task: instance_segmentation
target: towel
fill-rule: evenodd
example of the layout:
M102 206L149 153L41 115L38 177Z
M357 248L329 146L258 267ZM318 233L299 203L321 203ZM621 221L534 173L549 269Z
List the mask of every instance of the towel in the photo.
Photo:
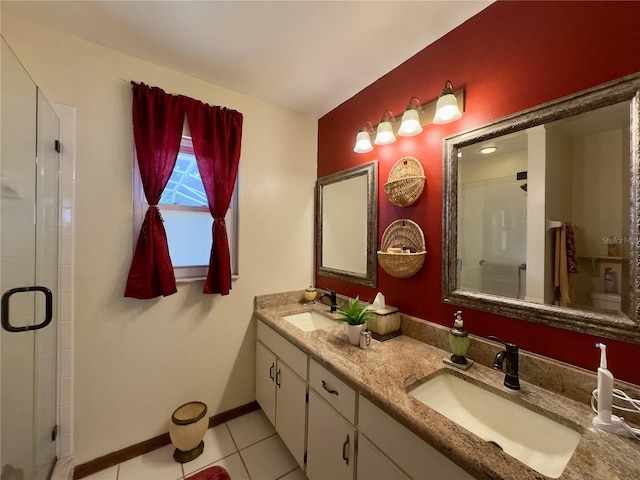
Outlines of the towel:
M556 290L556 304L563 306L571 306L573 302L575 281L574 274L577 273L577 263L575 249L575 238L571 225L563 224L560 228L556 228L555 245L554 274L554 286Z
M575 237L572 225L566 223L566 239L567 261L567 269L569 274L578 273L578 265L576 257Z

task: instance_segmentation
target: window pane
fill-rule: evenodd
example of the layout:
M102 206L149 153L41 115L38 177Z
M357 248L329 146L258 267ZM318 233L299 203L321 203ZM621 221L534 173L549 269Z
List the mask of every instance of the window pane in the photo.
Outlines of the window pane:
M163 209L162 213L169 246L170 255L174 267L208 265L211 247L211 238L212 218L209 212L199 212L176 210L169 210Z
M167 185L161 196L160 204L174 204L186 206L207 206L207 201L202 181L197 166L196 160L194 155L182 152L178 156L175 167Z

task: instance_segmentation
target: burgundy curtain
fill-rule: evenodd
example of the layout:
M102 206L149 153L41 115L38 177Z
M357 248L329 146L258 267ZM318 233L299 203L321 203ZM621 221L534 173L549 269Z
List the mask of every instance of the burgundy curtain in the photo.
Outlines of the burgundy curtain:
M177 291L174 273L169 253L166 234L160 212L157 205L174 168L180 147L185 111L184 97L168 95L162 89L132 82L133 88L133 125L135 145L140 173L146 198L149 205L138 239L127 281L125 296L144 299L170 295Z
M227 233L224 217L229 207L237 175L240 155L243 117L239 112L221 107L208 105L196 100L189 99L187 103L187 116L191 132L194 150L199 170L205 189L211 214L213 218L212 235L212 244L209 267L203 293L219 293L227 296L231 288L231 279L230 256Z

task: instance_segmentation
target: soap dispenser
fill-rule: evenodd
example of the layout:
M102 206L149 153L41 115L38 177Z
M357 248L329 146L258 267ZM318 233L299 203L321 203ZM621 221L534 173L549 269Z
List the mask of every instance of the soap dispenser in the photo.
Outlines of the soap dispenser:
M464 357L469 347L470 341L468 335L463 326L462 313L461 311L457 311L454 316L454 326L449 332L449 344L452 351L451 360L454 364L462 365L466 365L469 361Z

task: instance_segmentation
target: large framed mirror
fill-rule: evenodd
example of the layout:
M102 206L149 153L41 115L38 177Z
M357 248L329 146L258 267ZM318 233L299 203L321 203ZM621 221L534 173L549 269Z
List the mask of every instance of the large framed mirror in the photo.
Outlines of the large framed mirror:
M640 275L638 250L640 195L640 74L635 74L540 106L444 139L443 238L442 296L444 302L601 336L640 343L640 302L638 298Z
M317 270L318 274L324 276L373 287L377 286L377 261L376 257L378 216L377 197L378 183L377 160L366 164L317 179L316 216L316 236Z

